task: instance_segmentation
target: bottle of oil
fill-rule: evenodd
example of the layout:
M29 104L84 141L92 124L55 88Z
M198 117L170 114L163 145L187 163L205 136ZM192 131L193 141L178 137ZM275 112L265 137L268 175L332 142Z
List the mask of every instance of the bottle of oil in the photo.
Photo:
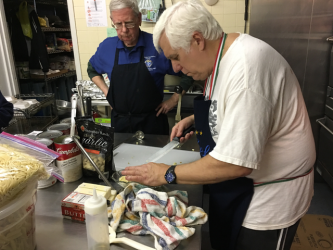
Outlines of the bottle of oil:
M107 203L105 198L101 196L98 196L94 187L93 196L86 200L84 205L86 225L87 232L88 246L88 250L107 250L110 248L109 243L108 216L107 215Z

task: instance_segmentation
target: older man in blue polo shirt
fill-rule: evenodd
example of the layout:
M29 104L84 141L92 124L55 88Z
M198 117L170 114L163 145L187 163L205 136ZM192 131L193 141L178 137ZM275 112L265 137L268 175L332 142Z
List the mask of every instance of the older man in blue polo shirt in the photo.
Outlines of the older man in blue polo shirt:
M168 100L163 102L164 77L166 74L182 76L174 72L170 61L165 57L163 53L158 53L155 48L153 43L152 34L147 33L140 30L141 21L141 14L136 0L112 0L110 4L110 9L112 25L117 30L117 37L107 38L100 44L97 50L88 63L88 74L91 79L105 94L112 109L111 125L115 128L116 132L133 132L140 130L148 134L169 134L169 127L166 113L176 106L179 97L176 93ZM183 95L193 82L192 78L183 75L180 84L184 88ZM106 73L110 79L110 87L108 88L101 74Z

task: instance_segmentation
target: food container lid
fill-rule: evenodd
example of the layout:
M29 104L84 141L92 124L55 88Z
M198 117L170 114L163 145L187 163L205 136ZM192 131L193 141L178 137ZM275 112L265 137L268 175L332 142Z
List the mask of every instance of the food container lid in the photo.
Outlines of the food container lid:
M84 206L84 210L86 214L95 215L100 214L106 211L107 211L107 207L106 200L103 196L99 195L98 196L95 188L93 190L93 196L92 196L85 201Z
M15 103L17 100L18 99L14 96L4 96L7 101L10 102Z
M25 101L32 105L33 104L35 104L40 103L35 99L26 99Z
M56 130L49 130L44 132L43 132L37 136L38 139L45 138L52 138L50 139L56 138L64 134L60 131Z
M69 117L70 118L66 118L60 121L60 124L64 123L71 124L71 118Z
M14 106L14 108L25 109L29 107L30 106L29 102L28 102L21 100L17 100L17 102L13 104Z
M15 134L15 136L19 136L28 138L32 140L36 140L37 136L36 135L22 134Z
M52 145L53 141L49 139L45 138L40 138L42 139L37 139L36 141L45 145L48 146Z
M48 131L53 130L58 130L60 131L65 130L70 128L70 125L66 123L61 123L63 124L56 124L52 125L47 128Z

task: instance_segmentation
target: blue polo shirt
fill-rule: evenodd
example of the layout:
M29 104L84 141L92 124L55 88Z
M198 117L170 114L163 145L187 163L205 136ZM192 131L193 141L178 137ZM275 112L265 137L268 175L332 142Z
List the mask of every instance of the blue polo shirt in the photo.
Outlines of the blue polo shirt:
M140 31L138 41L134 48L130 51L126 48L121 40L117 37L113 37L105 39L99 46L95 54L91 57L90 62L93 67L97 73L102 74L106 73L111 81L111 73L113 69L115 59L116 49L119 49L118 65L136 63L140 62L141 50L141 46L143 49L144 57L144 61L146 65L148 70L152 76L156 85L162 96L163 96L164 78L165 74L181 76L181 73L175 73L172 68L171 61L165 57L163 52L158 53L154 47L152 34Z

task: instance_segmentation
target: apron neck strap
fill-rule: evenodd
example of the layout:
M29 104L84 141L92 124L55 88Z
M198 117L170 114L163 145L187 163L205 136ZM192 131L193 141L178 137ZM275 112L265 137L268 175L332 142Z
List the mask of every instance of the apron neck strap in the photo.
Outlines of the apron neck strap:
M209 87L209 92L208 99L210 100L215 88L216 80L217 79L219 70L220 62L221 61L224 47L227 36L227 34L226 33L222 33L222 35L219 46L212 74L206 79L203 96L205 96L208 89Z
M144 62L144 51L143 47L140 47L141 54L140 58L140 62Z
M119 55L119 50L120 49L116 48L116 52L115 57L114 65L118 65ZM143 47L140 47L140 62L144 62L144 52Z
M114 65L118 65L119 51L118 47L117 49L116 47L116 51Z

